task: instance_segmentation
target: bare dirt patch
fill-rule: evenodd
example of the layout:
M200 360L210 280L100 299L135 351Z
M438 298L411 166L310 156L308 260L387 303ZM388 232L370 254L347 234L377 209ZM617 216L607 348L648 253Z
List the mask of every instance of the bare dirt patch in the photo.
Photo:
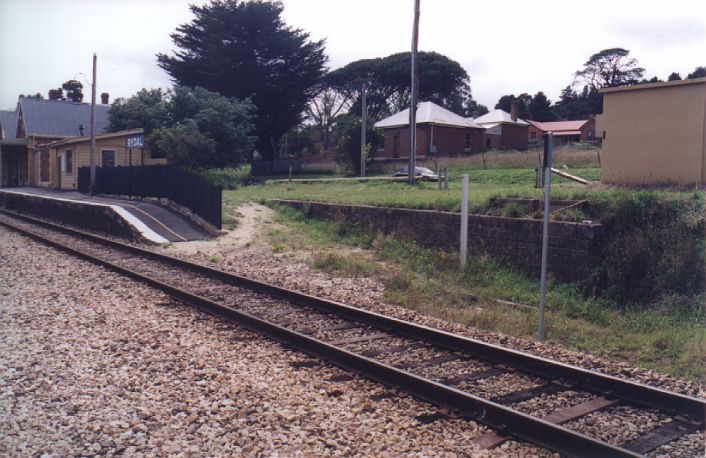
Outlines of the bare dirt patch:
M237 212L241 215L238 219L238 226L232 230L226 230L224 235L211 239L198 241L178 242L172 244L162 249L172 252L187 255L194 255L200 253L207 256L221 256L236 251L240 251L262 242L261 228L266 225L275 224L273 220L274 212L271 208L255 203L250 203L237 208Z

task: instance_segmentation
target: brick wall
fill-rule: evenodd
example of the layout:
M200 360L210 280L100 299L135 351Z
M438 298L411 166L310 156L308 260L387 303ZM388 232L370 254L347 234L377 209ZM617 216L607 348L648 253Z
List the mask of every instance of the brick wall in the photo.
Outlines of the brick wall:
M528 149L528 127L514 124L502 124L502 147L511 149L524 150Z
M466 134L471 133L471 152L480 152L482 145L482 129L460 128L434 125L433 130L433 143L437 148L436 156L454 156L464 154ZM408 127L384 129L384 148L375 155L378 157L407 157L409 151L410 133ZM429 154L432 141L432 128L430 124L420 124L417 128L417 156L424 156ZM396 155L394 149L395 142L394 138L399 135L399 146Z
M416 241L425 245L450 250L458 250L460 234L460 213L355 205L347 205L285 200L274 201L305 212L312 217L347 222L361 229L391 234L404 239ZM473 255L486 253L499 260L520 268L532 276L539 276L541 263L542 221L480 215L469 215L469 252ZM602 241L603 227L594 223L590 224L559 222L551 222L549 230L549 271L559 280L570 281L584 279L593 270Z

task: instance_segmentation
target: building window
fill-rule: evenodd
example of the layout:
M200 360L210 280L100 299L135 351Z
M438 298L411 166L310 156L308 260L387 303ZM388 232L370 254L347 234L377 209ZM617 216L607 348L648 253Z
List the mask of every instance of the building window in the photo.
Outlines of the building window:
M165 152L158 149L150 149L149 152L150 157L154 159L165 158L167 157Z
M592 130L588 130L587 135L588 140L593 139L594 135L594 131Z
M73 157L72 150L66 150L63 157L64 158L63 163L63 169L62 171L67 174L72 174L73 166Z
M116 163L115 164L116 156L116 151L114 150L102 150L101 153L101 163L103 167L115 167Z
M537 138L537 133L536 131L532 131L531 134L531 138L532 140L536 140Z
M466 150L470 150L471 148L471 133L469 132L468 131L465 135L465 142L464 146Z

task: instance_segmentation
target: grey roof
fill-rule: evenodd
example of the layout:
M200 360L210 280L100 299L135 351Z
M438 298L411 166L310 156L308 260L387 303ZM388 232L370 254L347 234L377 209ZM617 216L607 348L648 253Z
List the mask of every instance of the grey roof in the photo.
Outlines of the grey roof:
M501 109L496 109L486 114L471 120L474 122L481 125L485 126L489 124L496 125L500 123L508 123L526 126L530 125L525 121L518 118L517 121L513 121L510 113L508 113Z
M65 137L70 136L81 136L79 126L84 125L84 135L90 132L91 105L87 103L78 103L31 98L20 98L18 104L22 112L25 127L26 135L40 135ZM108 126L108 119L109 105L96 105L96 133L102 133L106 131Z
M0 110L0 139L7 140L13 140L16 138L17 120L17 111Z
M426 123L456 127L465 127L480 128L481 126L475 124L469 119L463 117L431 102L421 102L417 105L416 120L416 124L421 124ZM375 123L375 127L381 128L400 127L409 125L409 108L408 108Z

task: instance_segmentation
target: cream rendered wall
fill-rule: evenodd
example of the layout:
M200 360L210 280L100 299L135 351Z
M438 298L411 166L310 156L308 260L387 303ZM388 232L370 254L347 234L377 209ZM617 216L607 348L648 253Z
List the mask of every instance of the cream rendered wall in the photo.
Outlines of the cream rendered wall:
M706 79L694 84L661 84L649 85L644 89L632 89L613 92L609 90L603 93L603 128L607 137L603 140L602 179L605 183L625 184L706 184L706 166L704 144L704 135L706 131Z
M78 173L78 167L90 166L90 141L82 141L53 147L50 156L53 163L57 161L57 157L63 154L68 150L73 150L73 163L71 173L61 172L61 189L77 189ZM105 139L97 139L96 144L96 166L102 166L102 150L116 150L115 166L128 166L130 161L130 155L129 151L126 147L126 142L125 137L116 137ZM163 158L152 158L150 148L144 147L144 165L149 165L166 164L167 160ZM133 166L139 166L141 163L141 149L132 149L131 161ZM50 172L55 173L57 169L53 168Z

